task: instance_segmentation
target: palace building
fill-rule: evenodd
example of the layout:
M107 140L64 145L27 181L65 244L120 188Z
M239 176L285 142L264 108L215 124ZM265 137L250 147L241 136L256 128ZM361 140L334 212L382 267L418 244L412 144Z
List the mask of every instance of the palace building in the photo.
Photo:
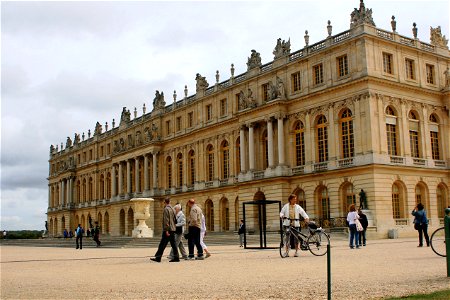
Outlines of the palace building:
M360 205L360 196L365 199L365 208L370 224L368 232L372 237L387 237L389 230L394 229L402 236L414 235L412 209L420 202L425 205L432 229L443 224L444 210L450 203L450 53L447 40L439 27L430 29L430 43L418 40L416 24L412 29L413 37L398 35L394 17L391 30L377 28L372 18L372 9L366 9L362 0L352 13L348 31L334 35L328 20L328 36L323 40L311 45L306 31L304 48L291 52L290 41L277 39L271 62L262 65L260 54L252 49L247 65L247 72L236 75L231 64L231 77L221 82L218 71L213 85L200 75L196 76L196 94L188 96L187 87L181 100L174 94L172 104L166 104L164 93L157 90L150 113L144 108L140 117L134 109L134 117L124 106L119 124L97 124L92 136L75 134L74 140L68 138L65 147L50 146L47 218L50 236L57 236L81 223L86 229L90 220L99 222L102 233L114 236L130 236L137 223L134 198L153 198L146 224L157 232L161 231L162 201L169 195L173 204L180 202L185 210L188 199L194 198L203 210L209 231L222 232L237 230L244 202L256 200L278 200L286 204L289 193L297 193L300 204L314 221L327 228L344 227L349 204ZM277 230L278 206L268 210L268 230ZM258 209L247 213L247 228L256 228Z

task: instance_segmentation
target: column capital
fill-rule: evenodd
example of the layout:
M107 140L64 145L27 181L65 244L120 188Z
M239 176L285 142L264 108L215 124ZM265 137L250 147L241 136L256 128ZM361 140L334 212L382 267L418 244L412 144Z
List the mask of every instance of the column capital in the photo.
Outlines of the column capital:
M286 113L282 112L279 112L274 115L275 119L282 119L286 118Z
M245 130L247 128L247 124L241 124L239 127L240 130Z

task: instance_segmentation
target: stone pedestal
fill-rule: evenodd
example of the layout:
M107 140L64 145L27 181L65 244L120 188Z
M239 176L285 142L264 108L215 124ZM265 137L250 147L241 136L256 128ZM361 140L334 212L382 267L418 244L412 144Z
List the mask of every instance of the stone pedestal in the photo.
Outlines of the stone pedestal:
M146 225L145 220L150 217L150 202L152 202L155 200L152 198L134 198L130 200L134 205L134 212L135 210L134 216L139 222L137 226L133 229L132 234L132 238L145 238L154 236L153 230Z

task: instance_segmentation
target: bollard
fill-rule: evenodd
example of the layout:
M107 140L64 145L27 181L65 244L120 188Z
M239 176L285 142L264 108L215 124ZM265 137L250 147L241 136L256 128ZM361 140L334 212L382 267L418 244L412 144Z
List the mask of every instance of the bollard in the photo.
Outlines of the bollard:
M445 231L446 255L447 267L447 277L450 277L450 208L446 208L445 211L444 223Z
M327 299L330 300L331 300L331 259L330 248L330 244L328 244L327 247L327 295L328 295Z

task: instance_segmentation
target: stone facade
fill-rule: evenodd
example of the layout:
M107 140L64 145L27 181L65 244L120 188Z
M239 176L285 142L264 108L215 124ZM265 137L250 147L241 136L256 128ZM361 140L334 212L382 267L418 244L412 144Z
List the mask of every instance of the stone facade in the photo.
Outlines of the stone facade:
M443 209L449 205L450 167L450 98L449 75L450 53L441 32L433 31L433 43L428 43L375 27L371 10L366 9L362 0L359 9L352 11L350 30L334 35L328 21L328 38L310 46L309 36L305 35L306 47L294 52L287 51L275 56L275 60L262 66L259 53L253 50L248 63L248 72L235 77L232 64L232 75L228 80L221 82L209 87L205 78L197 74L197 94L188 97L186 86L184 98L166 106L163 94L157 91L151 112L132 119L129 110L123 109L119 127L96 124L95 134L82 139L76 133L73 145L69 137L65 149L51 146L49 165L49 191L48 220L50 235L61 235L64 228L73 230L79 222L87 228L90 220L99 222L104 234L130 236L137 224L132 198L151 197L155 199L150 208L150 217L145 223L156 232L160 231L162 201L167 195L187 209L186 204L190 198L195 198L206 214L208 231L236 231L242 214L242 202L265 199L286 201L289 193L296 193L310 217L325 227L344 227L348 204L358 202L361 189L366 193L370 225L369 232L372 236L386 237L389 229L397 229L401 237L414 234L411 211L418 201L425 204L432 230L442 224ZM278 207L268 207L268 228L274 231L279 226ZM248 211L247 228L256 228L257 211Z

